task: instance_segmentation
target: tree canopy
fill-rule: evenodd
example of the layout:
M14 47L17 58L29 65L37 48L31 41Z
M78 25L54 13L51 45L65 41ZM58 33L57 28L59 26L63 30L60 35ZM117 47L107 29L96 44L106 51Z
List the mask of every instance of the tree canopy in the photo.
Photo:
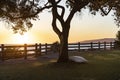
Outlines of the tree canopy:
M102 16L108 15L110 11L113 11L114 13L114 15L113 15L117 25L120 26L120 0L0 0L0 19L3 20L4 20L10 24L15 33L19 32L21 33L27 30L32 27L31 19L35 20L36 19L40 16L37 15L45 9L52 9L56 4L58 9L59 7L62 11L60 15L58 16L62 16L64 17L65 10L65 6L61 4L58 4L61 2L66 3L66 7L70 9L71 13L73 10L73 12L77 12L79 11L80 13L82 8L87 9L85 8L89 9L90 13L94 15L97 13L95 12L100 12Z

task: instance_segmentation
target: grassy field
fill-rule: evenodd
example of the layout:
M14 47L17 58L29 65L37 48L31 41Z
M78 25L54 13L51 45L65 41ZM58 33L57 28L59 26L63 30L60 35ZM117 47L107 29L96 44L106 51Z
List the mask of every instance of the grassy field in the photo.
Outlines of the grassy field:
M88 61L88 63L86 64L70 63L62 63L60 64L53 62L57 60L48 60L40 62L41 61L37 61L29 63L10 64L0 64L0 80L120 80L120 51L116 50L112 50L114 51L97 51L83 52L79 52L81 53L75 52L69 53L71 57L71 55L79 55L85 57Z

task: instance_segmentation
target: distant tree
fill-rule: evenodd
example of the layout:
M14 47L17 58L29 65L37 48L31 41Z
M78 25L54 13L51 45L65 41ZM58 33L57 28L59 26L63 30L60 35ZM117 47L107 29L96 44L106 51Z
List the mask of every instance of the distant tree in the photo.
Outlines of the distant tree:
M115 47L116 49L120 49L120 31L118 31L116 37L115 43Z
M106 16L107 15L112 11L114 12L114 17L117 25L120 26L120 0L0 0L0 16L2 20L4 20L10 24L15 33L20 32L21 34L31 28L32 26L31 20L34 20L38 18L39 17L38 14L44 10L47 9L51 10L52 13L51 13L53 17L52 18L52 27L54 31L58 36L60 40L60 54L59 58L57 62L67 62L69 61L68 54L68 40L71 21L73 18L75 14L75 13L83 11L81 10L84 9L89 9L90 13L94 15L96 15L96 11L97 12L101 13L102 16ZM61 25L62 30L59 29L57 25L57 21L59 21ZM69 13L65 18L66 9L69 9Z

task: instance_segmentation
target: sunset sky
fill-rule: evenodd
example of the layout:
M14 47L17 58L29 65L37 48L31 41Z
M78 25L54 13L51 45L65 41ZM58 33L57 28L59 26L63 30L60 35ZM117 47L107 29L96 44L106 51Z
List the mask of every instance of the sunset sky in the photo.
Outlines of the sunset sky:
M95 16L92 15L86 10L79 14L81 15L77 14L75 15L72 21L71 26L69 38L69 42L77 42L85 40L97 39L102 38L115 38L116 34L119 29L116 25L114 21L114 18L111 16L112 12L107 16L103 17L99 14L98 14ZM33 26L28 32L23 35L18 34L14 34L12 30L7 28L10 26L1 21L0 24L0 44L9 44L32 43L51 43L59 40L57 36L52 29L51 23L52 21L52 15L46 11L40 14L40 20L35 21L31 21L33 22Z

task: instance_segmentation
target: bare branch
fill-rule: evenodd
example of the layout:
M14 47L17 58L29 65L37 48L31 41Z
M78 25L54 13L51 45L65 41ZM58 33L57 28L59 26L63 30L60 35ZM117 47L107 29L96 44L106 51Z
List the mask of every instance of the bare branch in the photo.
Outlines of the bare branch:
M74 14L78 11L73 8L70 13L66 21L67 24L68 22L68 25L71 21L74 15Z
M62 0L58 0L56 3L55 0L49 0L49 1L51 4L53 8L52 9L52 13L53 17L52 24L53 29L58 36L60 37L62 33L59 29L56 24L56 20L58 19L61 23L64 22L62 17L58 14L57 9L57 3ZM63 14L63 13L62 12L62 14Z
M83 1L85 0L79 1L76 0L74 3L74 5L66 21L68 23L70 23L74 15L77 11L79 11L89 3L88 1ZM71 1L72 0L70 0L70 1Z
M72 0L67 0L71 3L74 4L74 1Z
M111 8L107 10L109 11L105 11L103 8L105 7L102 7L102 6L99 2L98 0L95 4L95 2L91 2L97 7L99 7L99 8L102 12L104 15L108 15L112 9L112 7L109 7ZM109 2L105 2L104 4L105 4ZM114 6L113 4L112 6Z
M112 9L112 6L108 11L108 13L106 10L105 12L103 8L100 8L100 9L104 15L108 15Z
M56 6L62 9L61 15L59 15L63 18L64 17L65 9L63 6L58 5Z
M49 3L51 3L53 7L52 11L55 18L56 17L60 22L62 24L65 22L63 18L65 11L64 7L63 7L59 5L56 4L61 1L62 0L60 0L56 2L54 1L56 0L50 0L51 2ZM57 8L61 8L62 10L62 11L61 15L58 14L57 9Z
M56 11L52 9L53 18L52 23L53 30L54 30L59 37L61 36L61 32L58 28L56 24L56 19L57 21L56 16Z

